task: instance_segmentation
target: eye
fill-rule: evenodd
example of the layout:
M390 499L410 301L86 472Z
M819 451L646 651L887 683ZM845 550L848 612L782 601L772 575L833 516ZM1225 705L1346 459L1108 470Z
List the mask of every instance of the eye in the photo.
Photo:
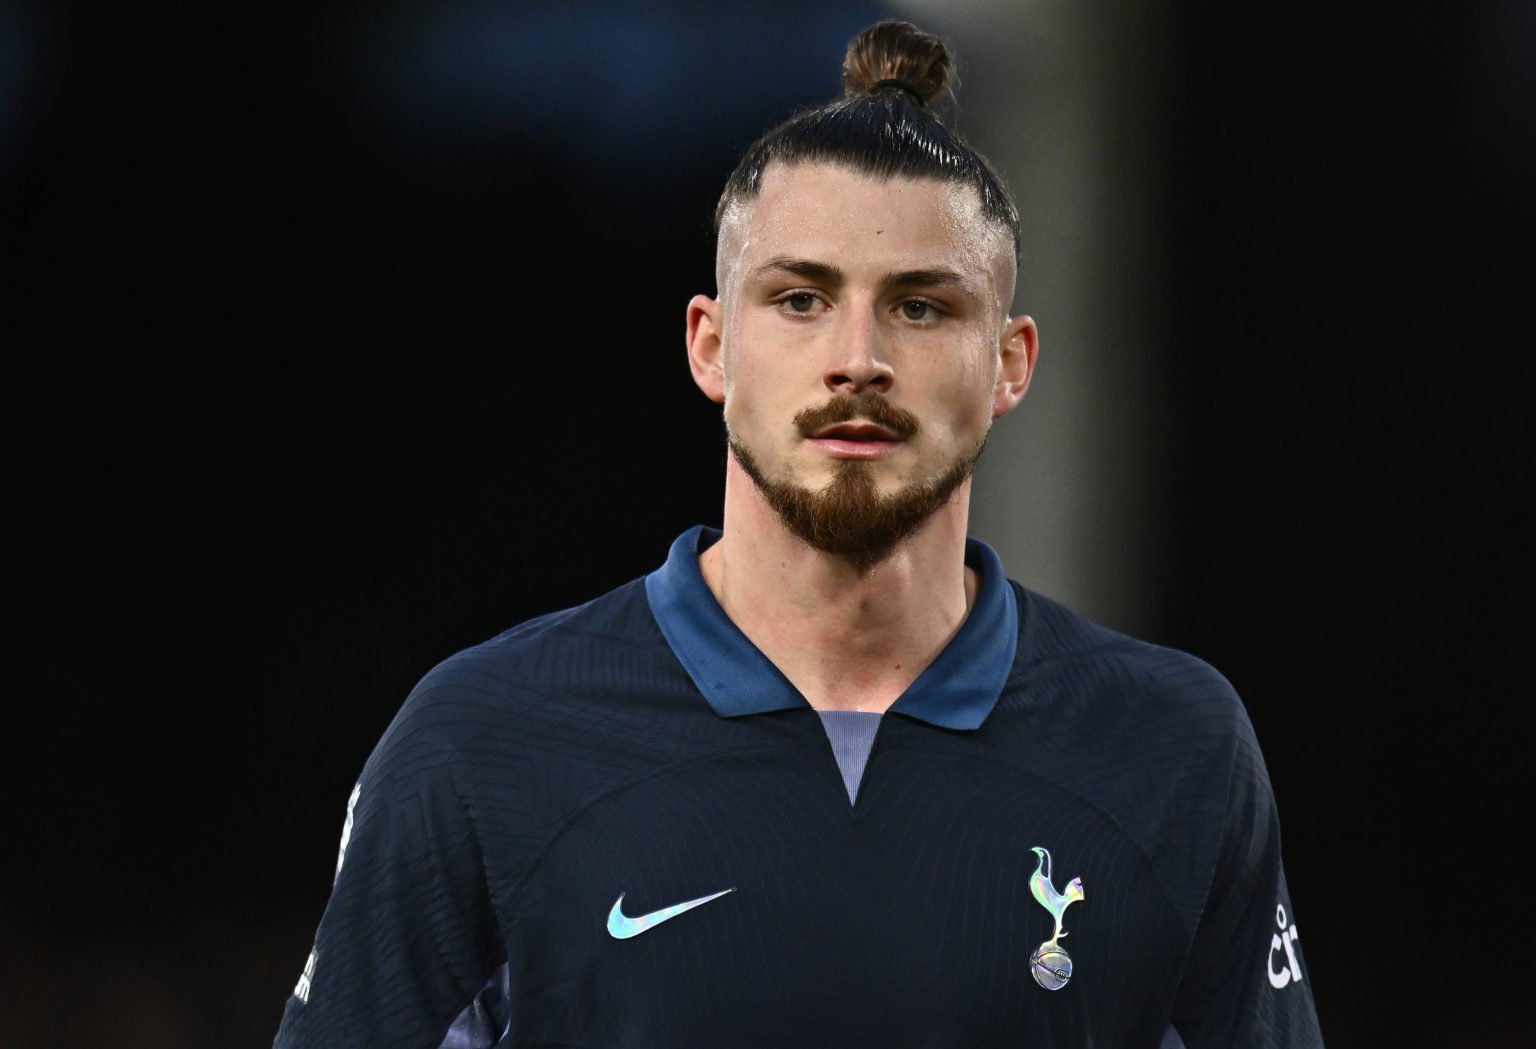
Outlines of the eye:
M912 321L926 321L936 319L937 311L933 305L923 300L915 299L909 299L900 304L903 317Z
M827 304L821 294L814 290L790 290L778 294L771 301L772 307L784 313L799 316L807 316L818 313L828 308Z

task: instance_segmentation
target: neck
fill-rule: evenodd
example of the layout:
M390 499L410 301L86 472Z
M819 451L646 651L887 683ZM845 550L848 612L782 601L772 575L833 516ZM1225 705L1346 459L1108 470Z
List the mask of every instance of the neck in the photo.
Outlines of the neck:
M976 577L964 564L970 481L965 481L943 507L877 565L861 570L842 557L812 549L790 533L732 458L728 463L723 538L700 557L702 575L727 615L817 709L884 711L945 647L964 621L975 595Z

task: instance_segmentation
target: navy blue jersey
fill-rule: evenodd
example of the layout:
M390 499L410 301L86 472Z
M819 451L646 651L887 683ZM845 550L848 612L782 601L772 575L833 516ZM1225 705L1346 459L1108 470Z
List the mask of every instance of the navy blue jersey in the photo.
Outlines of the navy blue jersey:
M995 553L973 539L966 558L981 580L971 615L941 654L863 737L862 773L849 776L848 735L836 750L818 713L724 615L698 572L697 556L719 533L697 527L678 538L664 567L585 605L531 621L441 663L416 686L367 763L350 803L334 890L275 1042L284 1049L502 1046L665 1049L810 1046L849 1047L1313 1047L1322 1045L1282 865L1274 800L1249 720L1229 684L1201 660L1109 631L1006 579Z

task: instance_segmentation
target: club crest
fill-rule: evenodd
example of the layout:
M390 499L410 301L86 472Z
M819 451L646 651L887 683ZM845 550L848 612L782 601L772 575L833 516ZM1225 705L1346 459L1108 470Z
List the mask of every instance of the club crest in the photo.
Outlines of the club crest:
M1058 990L1066 986L1073 974L1073 962L1066 950L1059 945L1059 940L1067 935L1062 926L1064 913L1070 904L1085 899L1081 877L1075 877L1067 884L1065 892L1058 892L1053 884L1051 855L1047 849L1037 846L1031 849L1039 857L1037 867L1029 882L1033 897L1053 916L1054 928L1052 937L1040 945L1031 955L1031 972L1038 985L1047 990Z

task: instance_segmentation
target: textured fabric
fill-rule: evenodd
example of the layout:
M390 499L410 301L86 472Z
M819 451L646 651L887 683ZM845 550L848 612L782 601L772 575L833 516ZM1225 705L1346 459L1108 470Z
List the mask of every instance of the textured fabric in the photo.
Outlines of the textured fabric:
M491 1049L510 1029L510 974L507 966L503 964L494 972L474 999L450 1025L447 1033L438 1049Z
M534 620L444 661L415 687L362 771L342 864L300 987L286 1003L278 1047L440 1047L505 965L508 1029L499 1046L636 1047L1076 1047L1157 1049L1171 1026L1189 1049L1310 1047L1322 1044L1281 860L1279 828L1263 760L1240 701L1220 675L1196 658L1107 631L987 570L981 583L1006 597L1006 611L978 601L971 618L1005 615L1013 625L1005 671L974 729L944 723L977 712L973 670L960 690L910 705L903 696L880 721L853 805L822 721L803 701L753 714L718 714L664 634L642 579L583 606ZM782 675L749 658L715 671L749 705L782 693ZM695 532L664 572L690 593L705 532ZM719 608L692 611L708 623Z
M843 711L819 711L820 716L851 803L856 803L858 789L880 722L881 714L873 712Z

